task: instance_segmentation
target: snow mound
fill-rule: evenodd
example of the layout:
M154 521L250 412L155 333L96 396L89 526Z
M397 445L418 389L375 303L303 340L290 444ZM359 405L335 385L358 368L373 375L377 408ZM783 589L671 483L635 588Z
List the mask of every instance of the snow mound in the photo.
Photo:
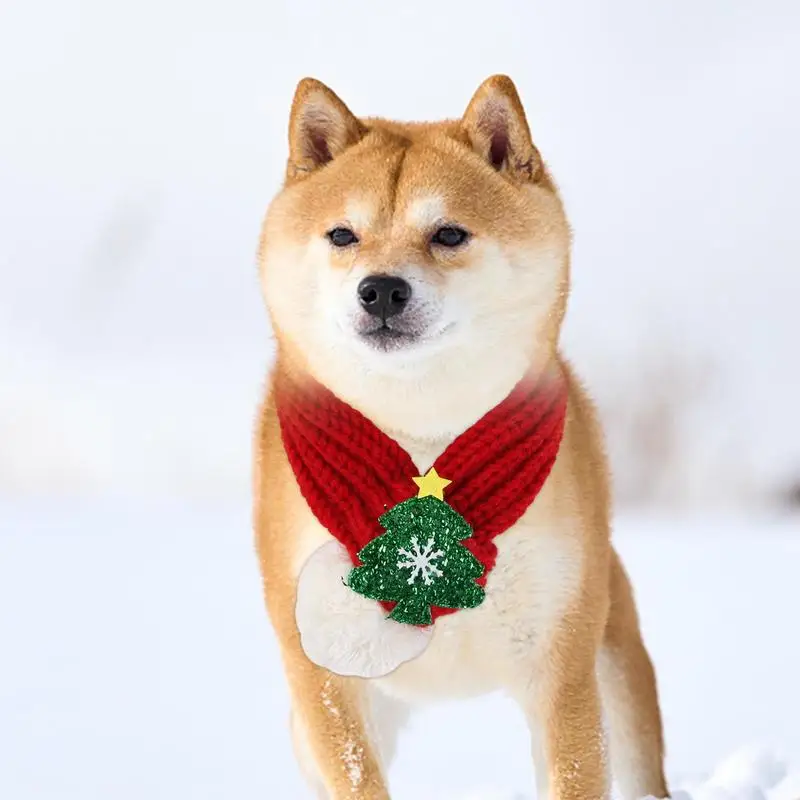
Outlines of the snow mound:
M800 800L800 771L789 774L786 763L769 750L748 748L736 752L719 764L712 774L704 779L680 782L672 790L672 800ZM533 800L534 795L491 789L483 789L456 796L452 800Z
M749 748L737 752L721 762L705 781L687 783L684 789L676 790L673 794L674 800L800 800L800 771L789 775L787 765L772 752L756 748Z

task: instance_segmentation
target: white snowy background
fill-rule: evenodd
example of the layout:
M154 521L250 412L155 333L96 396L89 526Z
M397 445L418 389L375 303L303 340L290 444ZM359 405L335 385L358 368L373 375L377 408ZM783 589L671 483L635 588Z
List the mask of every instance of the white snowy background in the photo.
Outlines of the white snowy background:
M602 405L621 503L615 536L633 577L662 688L671 778L696 800L798 800L800 796L800 463L799 290L800 4L791 0L618 0L337 2L129 0L6 0L0 3L0 798L12 800L304 798L286 730L287 699L274 642L263 611L249 524L249 447L254 408L271 349L253 263L260 218L281 177L288 107L296 81L307 73L328 82L358 113L417 118L459 115L479 82L495 71L512 74L526 103L535 137L561 185L575 231L574 286L564 345ZM523 721L506 700L494 697L426 712L408 729L392 779L396 798L529 799L532 785Z

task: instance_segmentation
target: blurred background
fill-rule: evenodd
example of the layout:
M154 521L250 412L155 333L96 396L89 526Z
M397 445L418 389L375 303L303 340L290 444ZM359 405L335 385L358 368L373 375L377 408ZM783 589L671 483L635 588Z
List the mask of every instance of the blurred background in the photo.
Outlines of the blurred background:
M283 174L288 109L296 81L308 73L330 84L357 113L413 119L460 115L478 83L493 72L508 72L518 84L537 141L561 186L575 231L574 286L564 345L597 398L608 426L620 503L683 505L800 504L800 438L797 427L800 260L797 189L800 178L800 6L792 0L731 0L515 2L365 3L143 0L124 2L33 0L0 4L0 278L0 492L13 495L114 493L137 497L224 498L247 495L251 421L270 351L270 334L256 279L255 252L261 217Z
M378 2L303 0L0 0L0 797L16 800L298 799L306 796L292 759L287 728L288 702L277 647L264 614L250 522L251 431L273 344L257 281L255 254L262 216L282 177L289 106L297 80L308 74L328 83L357 114L419 119L459 116L482 79L501 71L513 76L526 106L534 136L562 190L574 231L573 290L563 342L602 410L617 487L616 542L633 577L648 644L658 669L667 733L669 774L692 791L694 776L713 785L702 798L796 800L800 795L800 646L796 634L800 565L800 224L800 4L794 0L491 0ZM506 700L489 698L421 717L404 740L394 776L400 797L521 800L532 785L524 720ZM785 762L735 754L751 742L776 747L796 769L778 789Z

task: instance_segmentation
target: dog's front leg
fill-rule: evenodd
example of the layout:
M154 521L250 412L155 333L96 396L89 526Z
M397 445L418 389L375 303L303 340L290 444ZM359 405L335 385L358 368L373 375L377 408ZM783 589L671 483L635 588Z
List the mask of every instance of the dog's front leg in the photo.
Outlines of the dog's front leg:
M527 696L524 704L532 739L532 751L540 800L606 800L609 796L609 780L599 692L595 670L595 652L586 639L577 635L576 626L566 619L559 638L539 661L528 685Z
M336 676L310 663L302 652L291 653L284 651L292 701L292 730L296 754L306 778L322 799L333 800L388 800L389 796L385 783L375 744L369 737L367 718L369 711L364 682L359 679Z
M296 756L305 778L321 800L389 800L383 770L373 732L375 726L370 724L373 711L366 679L341 677L311 662L303 650L294 615L295 596L290 583L277 579L265 583L267 603L279 642L291 700L291 726ZM280 562L268 552L262 561L272 566Z

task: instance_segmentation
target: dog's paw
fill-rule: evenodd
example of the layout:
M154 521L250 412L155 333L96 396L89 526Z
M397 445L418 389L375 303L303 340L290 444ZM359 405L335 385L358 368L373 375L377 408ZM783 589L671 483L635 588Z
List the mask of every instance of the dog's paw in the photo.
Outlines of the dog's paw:
M337 540L325 544L312 554L301 570L297 585L296 619L303 649L311 661L339 675L375 678L389 674L402 664L419 656L427 647L433 632L433 626L425 628L402 624L389 619L379 604L358 594L345 585L345 580L353 566L345 548Z

